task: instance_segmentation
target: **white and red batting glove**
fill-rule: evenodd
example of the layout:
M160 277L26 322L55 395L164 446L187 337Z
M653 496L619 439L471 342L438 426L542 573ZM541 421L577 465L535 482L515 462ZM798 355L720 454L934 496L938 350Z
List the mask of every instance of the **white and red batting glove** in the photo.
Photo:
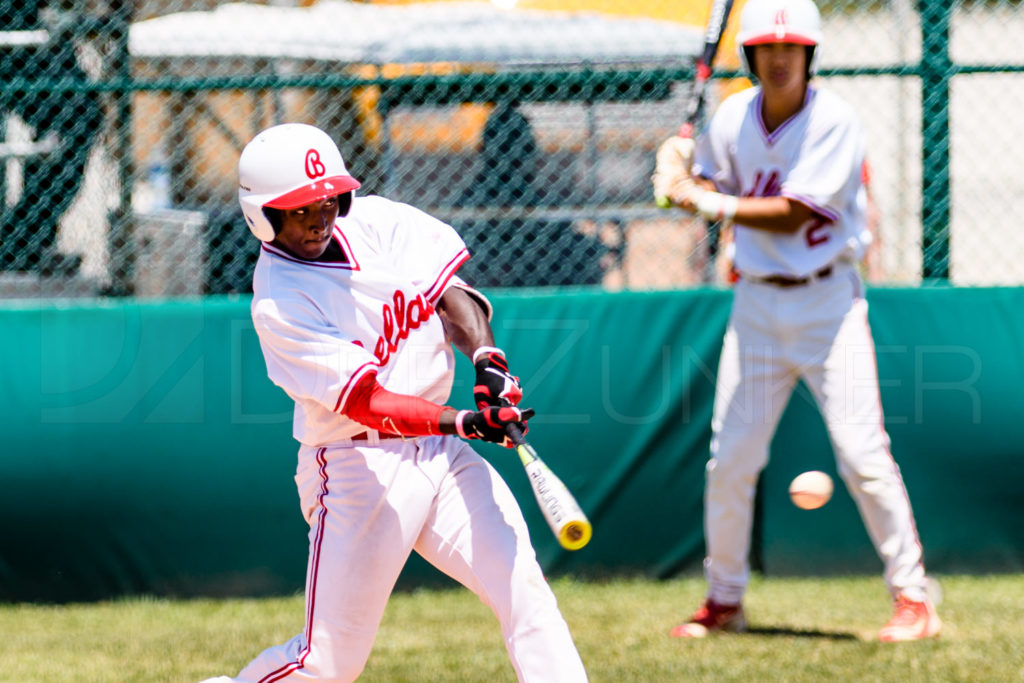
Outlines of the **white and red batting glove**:
M710 221L731 220L735 215L738 203L738 197L714 192L701 187L694 182L691 171L695 143L692 138L673 136L664 141L657 152L655 173L652 177L652 181L656 203L663 208L677 205Z
M691 167L695 144L693 139L678 136L674 136L665 140L657 150L655 171L651 179L656 203L663 208L668 208L673 202L673 185L691 178Z

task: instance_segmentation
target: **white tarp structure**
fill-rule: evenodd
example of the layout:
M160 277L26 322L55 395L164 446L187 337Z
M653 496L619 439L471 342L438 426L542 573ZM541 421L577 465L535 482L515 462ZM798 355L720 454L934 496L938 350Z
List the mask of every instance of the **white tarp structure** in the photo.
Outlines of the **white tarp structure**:
M447 62L494 63L513 66L689 62L699 51L703 40L701 28L650 19L603 15L598 13L508 9L484 2L435 2L405 5L376 5L333 0L323 0L310 7L279 7L238 3L223 5L212 11L178 13L139 22L131 26L130 51L134 57L272 57L369 64Z

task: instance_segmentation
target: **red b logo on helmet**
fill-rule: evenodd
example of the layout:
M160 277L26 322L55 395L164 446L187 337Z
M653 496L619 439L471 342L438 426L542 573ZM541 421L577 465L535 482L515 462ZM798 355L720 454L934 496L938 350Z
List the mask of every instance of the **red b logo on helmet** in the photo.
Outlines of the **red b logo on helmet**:
M311 149L307 151L305 159L305 173L311 180L326 174L326 169L320 158L319 152L315 149Z

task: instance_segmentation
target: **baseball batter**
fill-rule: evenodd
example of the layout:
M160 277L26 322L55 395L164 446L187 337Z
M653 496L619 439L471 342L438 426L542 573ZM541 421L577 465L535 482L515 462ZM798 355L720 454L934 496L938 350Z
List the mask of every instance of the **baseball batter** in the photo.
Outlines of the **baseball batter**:
M732 220L735 224L735 266L739 275L718 371L705 499L707 598L690 620L671 631L677 637L700 637L717 630L742 631L746 625L741 603L748 583L752 507L758 475L767 463L770 441L797 381L803 379L813 394L825 419L840 473L862 515L870 537L884 565L884 577L895 604L894 616L880 631L881 641L914 640L937 635L941 623L927 594L921 548L908 496L899 470L890 453L880 400L875 354L861 280L855 267L870 237L865 224L865 194L861 176L865 137L852 108L833 94L811 85L821 36L819 12L811 0L750 0L742 12L738 41L744 63L760 85L725 99L696 145L689 173L684 144L672 139L663 146L684 151L672 164L661 164L654 178L656 194L711 220Z
M523 395L491 333L489 302L455 275L470 255L453 228L410 206L374 196L355 197L359 183L348 174L337 146L323 130L302 124L282 124L259 133L243 150L239 163L240 202L250 229L264 243L254 272L252 314L271 379L295 400L294 436L300 443L296 481L309 535L305 630L287 643L265 650L233 679L210 679L266 683L277 681L352 681L363 671L392 589L412 550L477 594L498 618L513 667L520 681L586 681L585 670L552 592L541 573L520 509L503 479L461 437L506 444L505 425L525 422L533 412L513 407ZM478 409L457 411L446 406L454 374L453 344L473 359L477 374L474 396Z

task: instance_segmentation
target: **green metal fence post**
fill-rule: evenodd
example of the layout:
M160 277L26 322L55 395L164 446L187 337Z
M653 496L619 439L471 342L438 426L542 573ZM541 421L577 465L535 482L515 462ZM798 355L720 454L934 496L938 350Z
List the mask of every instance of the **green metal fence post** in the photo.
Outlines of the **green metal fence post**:
M133 227L131 199L134 166L132 150L132 99L134 92L129 45L129 35L133 13L133 2L113 2L110 16L113 54L111 79L119 83L121 87L115 89L115 144L120 192L117 207L109 213L110 227L108 238L111 265L110 270L111 280L108 293L114 295L127 295L132 293L132 273L134 257L131 243Z
M952 4L947 0L920 0L922 43L921 79L922 95L922 275L924 280L949 279L950 181L950 82L953 73L953 67L949 50L949 35Z

